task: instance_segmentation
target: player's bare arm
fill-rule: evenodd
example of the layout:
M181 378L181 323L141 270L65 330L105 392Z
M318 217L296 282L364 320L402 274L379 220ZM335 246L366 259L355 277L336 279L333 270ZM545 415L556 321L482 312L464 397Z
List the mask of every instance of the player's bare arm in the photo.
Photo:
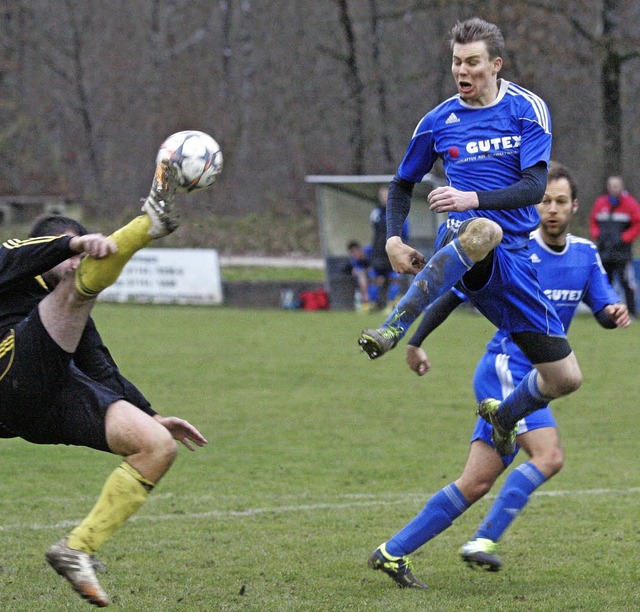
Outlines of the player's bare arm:
M402 242L400 236L393 236L387 240L386 249L391 264L395 272L402 274L417 274L424 266L426 259L423 254L412 247Z
M479 202L477 192L471 192L461 191L450 186L441 186L430 192L427 197L431 210L437 213L452 212L461 212L479 207Z

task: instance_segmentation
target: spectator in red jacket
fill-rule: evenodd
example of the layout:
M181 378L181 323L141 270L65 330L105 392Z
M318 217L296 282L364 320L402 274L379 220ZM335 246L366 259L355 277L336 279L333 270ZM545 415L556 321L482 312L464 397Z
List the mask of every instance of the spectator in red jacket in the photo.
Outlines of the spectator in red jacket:
M618 279L624 291L626 301L630 315L636 317L635 286L632 246L633 242L640 234L640 203L625 190L622 176L610 176L607 181L607 192L598 197L594 203L590 216L590 228L591 236L597 243L602 262L611 283Z

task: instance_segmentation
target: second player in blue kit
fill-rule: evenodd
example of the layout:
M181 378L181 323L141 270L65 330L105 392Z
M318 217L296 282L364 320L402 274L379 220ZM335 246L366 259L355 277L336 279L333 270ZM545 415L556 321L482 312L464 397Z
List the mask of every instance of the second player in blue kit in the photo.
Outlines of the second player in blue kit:
M509 474L492 506L471 540L461 548L461 556L469 565L498 570L502 563L495 553L497 542L528 502L532 493L562 468L564 457L555 419L547 405L518 422L515 450L505 457L495 453L491 425L479 417L473 432L468 457L461 475L430 498L422 510L404 527L375 551L370 562L372 569L381 569L403 587L425 588L425 584L413 577L408 555L449 527L466 510L488 492L501 474L513 461L520 447L529 455L529 459L517 467ZM546 193L538 207L541 219L540 227L532 233L529 242L529 257L540 280L541 287L553 304L566 329L582 301L590 308L598 322L605 328L627 327L630 320L628 310L611 287L595 246L591 241L568 234L568 225L578 206L575 183L566 168L555 165L549 172ZM506 330L500 328L490 341L476 368L474 379L474 390L477 398L503 398L531 372L531 364ZM420 325L408 342L406 358L409 367L420 376L425 375L431 366L421 345L425 339L466 297L455 288L436 300L426 311Z

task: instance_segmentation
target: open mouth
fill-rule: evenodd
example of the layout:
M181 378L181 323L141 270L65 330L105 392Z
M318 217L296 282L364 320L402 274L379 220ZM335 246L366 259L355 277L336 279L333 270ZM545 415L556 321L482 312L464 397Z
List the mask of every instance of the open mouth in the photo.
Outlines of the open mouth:
M466 81L459 81L458 84L458 88L461 93L467 93L472 89L472 85L470 82Z

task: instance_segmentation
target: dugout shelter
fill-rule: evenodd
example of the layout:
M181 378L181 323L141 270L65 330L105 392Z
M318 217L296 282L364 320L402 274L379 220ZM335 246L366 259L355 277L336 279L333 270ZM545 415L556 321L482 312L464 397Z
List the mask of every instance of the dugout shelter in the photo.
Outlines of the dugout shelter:
M378 203L378 188L392 181L393 175L307 175L304 180L315 187L322 255L325 261L325 288L330 294L332 309L352 309L355 289L353 278L345 270L349 262L347 246L350 241L356 240L364 246L371 243L372 229L369 216ZM444 214L436 214L429 210L426 196L434 187L445 184L444 180L429 173L420 184L415 186L409 220L409 243L429 257L432 253L438 227L446 218Z

